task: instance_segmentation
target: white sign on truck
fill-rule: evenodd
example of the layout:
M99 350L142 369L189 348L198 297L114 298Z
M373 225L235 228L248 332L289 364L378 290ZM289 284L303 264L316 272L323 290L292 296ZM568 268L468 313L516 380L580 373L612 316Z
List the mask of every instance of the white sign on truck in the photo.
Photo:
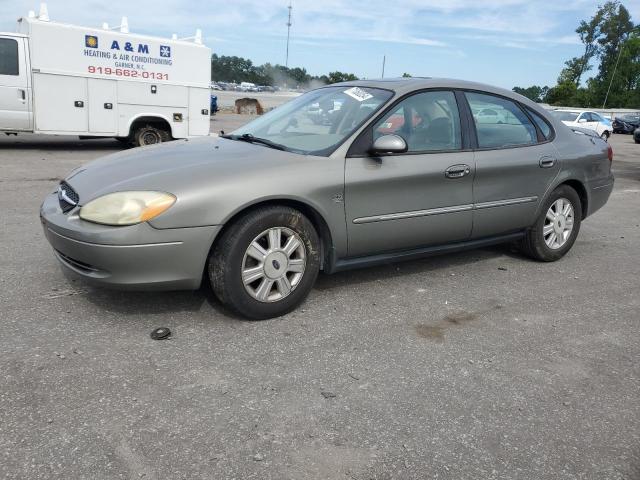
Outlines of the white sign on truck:
M18 19L18 33L0 33L0 131L7 133L31 132L45 134L97 137L115 137L139 146L168 140L209 134L210 82L210 66L211 50L201 43L199 31L193 41L157 38L129 33L126 18L116 32L105 24L102 29L75 26L50 21L44 4L38 17L31 11L28 17Z

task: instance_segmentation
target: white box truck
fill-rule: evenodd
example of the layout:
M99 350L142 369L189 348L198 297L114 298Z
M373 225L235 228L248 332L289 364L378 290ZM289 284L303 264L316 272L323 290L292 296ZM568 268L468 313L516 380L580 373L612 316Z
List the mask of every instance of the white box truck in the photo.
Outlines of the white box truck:
M15 134L26 132L59 135L77 135L83 137L115 137L126 143L145 145L175 139L210 134L210 66L211 50L202 44L200 31L191 40L163 39L129 33L126 18L116 32L105 24L100 28L79 27L50 21L45 4L37 17L34 12L18 20L18 33L0 33L0 132Z

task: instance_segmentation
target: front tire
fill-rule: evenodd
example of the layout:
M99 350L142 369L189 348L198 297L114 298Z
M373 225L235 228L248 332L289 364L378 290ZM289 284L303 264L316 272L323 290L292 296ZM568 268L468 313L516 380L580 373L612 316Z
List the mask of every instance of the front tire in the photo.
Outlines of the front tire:
M209 261L208 272L214 292L220 301L236 313L249 319L260 320L281 316L295 309L307 297L319 273L320 259L320 241L313 225L301 212L288 207L270 206L256 209L237 220L224 233L214 249Z
M607 143L610 136L610 133L608 131L604 131L601 135L601 138L606 141Z
M525 254L539 261L550 262L558 260L564 256L572 247L579 233L582 217L582 208L580 199L576 191L567 185L562 185L554 190L542 206L541 212L533 226L528 230L522 243L522 249Z

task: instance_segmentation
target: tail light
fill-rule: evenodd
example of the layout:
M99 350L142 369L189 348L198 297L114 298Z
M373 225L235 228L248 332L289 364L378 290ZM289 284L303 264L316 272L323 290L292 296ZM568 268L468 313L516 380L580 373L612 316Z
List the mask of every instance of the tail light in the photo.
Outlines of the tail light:
M613 160L613 150L611 145L608 145L608 158L610 162L611 164Z

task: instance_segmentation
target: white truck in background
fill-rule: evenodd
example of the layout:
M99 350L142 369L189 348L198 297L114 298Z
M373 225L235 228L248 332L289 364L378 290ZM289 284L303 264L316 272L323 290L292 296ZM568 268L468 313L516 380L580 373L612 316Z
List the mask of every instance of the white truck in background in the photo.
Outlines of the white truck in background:
M115 32L105 24L100 28L81 27L49 21L46 5L42 4L38 17L34 12L18 20L18 33L0 33L0 131L9 134L31 133L91 137L114 137L126 143L145 145L181 138L208 135L210 128L210 66L211 50L202 44L200 31L191 39L166 39L130 34L126 17Z

